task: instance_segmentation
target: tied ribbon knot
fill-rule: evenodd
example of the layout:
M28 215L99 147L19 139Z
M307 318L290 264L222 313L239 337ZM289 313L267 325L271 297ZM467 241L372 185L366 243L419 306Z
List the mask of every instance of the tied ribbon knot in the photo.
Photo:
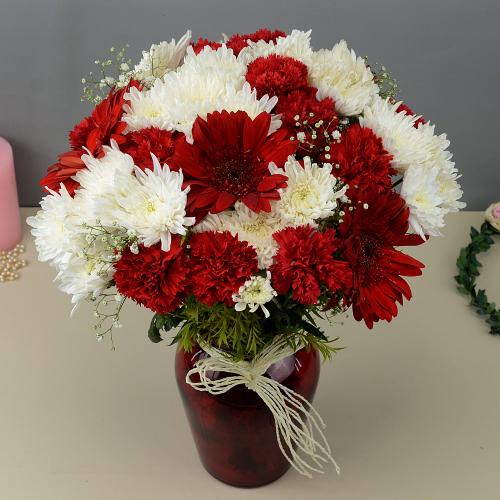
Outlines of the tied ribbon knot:
M219 350L206 345L200 345L210 357L196 361L195 365L186 375L186 383L195 389L217 395L224 393L240 384L257 393L272 413L275 423L277 441L281 451L287 460L300 474L312 478L311 472L324 473L323 468L326 463L332 463L339 475L340 469L332 456L331 450L323 431L326 426L322 418L306 398L287 387L265 375L271 365L295 353L298 349L294 349L279 335L250 362L242 361L236 362L228 358L226 354ZM211 376L214 372L223 372L230 375L220 379L213 380ZM193 375L198 375L199 383L193 380Z

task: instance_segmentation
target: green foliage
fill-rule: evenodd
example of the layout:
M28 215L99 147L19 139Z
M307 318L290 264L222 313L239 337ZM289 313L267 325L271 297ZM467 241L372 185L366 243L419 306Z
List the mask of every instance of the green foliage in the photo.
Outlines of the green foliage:
M153 318L148 333L150 340L156 343L162 341L161 330L168 332L179 327L171 343L179 342L185 351L191 351L196 343L203 342L225 351L235 360L250 360L280 333L294 349L300 347L317 348L326 359L341 348L332 345L337 339L329 340L317 326L315 318L322 318L318 307L308 308L296 303L288 296L275 299L267 305L270 313L270 318L265 318L261 312L239 311L220 303L210 306L199 303L192 297L188 299L182 308L172 313L163 315L157 313Z
M500 233L487 222L483 222L479 232L476 228L471 227L470 235L471 241L467 246L461 249L457 262L459 273L455 278L458 285L458 290L462 293L470 296L470 303L476 310L481 315L485 316L486 320L490 327L490 333L495 335L500 335L500 311L493 302L489 302L486 292L482 289L476 290L476 280L480 273L481 263L477 260L477 255L482 252L486 252L494 243L492 236L500 234Z

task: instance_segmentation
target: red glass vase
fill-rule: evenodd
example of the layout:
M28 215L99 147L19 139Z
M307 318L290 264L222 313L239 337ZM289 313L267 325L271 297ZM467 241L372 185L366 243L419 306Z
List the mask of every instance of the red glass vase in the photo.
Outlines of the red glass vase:
M176 378L186 413L202 464L211 475L224 482L237 487L255 487L267 484L279 478L289 469L290 465L282 453L277 442L275 423L271 412L255 392L251 391L242 385L232 388L227 392L216 396L193 388L185 382L187 372L194 367L197 360L209 356L197 346L190 354L181 349L177 351L175 364ZM303 396L311 402L318 383L320 368L319 351L302 349L296 353L270 366L266 375ZM224 377L224 373L214 372L212 379ZM196 382L200 380L197 375L191 378Z

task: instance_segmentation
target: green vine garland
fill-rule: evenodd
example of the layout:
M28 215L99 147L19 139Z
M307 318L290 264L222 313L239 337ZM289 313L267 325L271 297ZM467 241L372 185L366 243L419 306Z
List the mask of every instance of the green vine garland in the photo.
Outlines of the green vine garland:
M486 252L494 243L492 236L500 234L492 225L485 221L481 226L480 231L473 227L471 227L470 235L471 241L467 246L461 249L457 262L459 273L455 278L458 285L458 290L462 293L470 296L470 303L476 310L481 315L485 316L492 335L500 335L500 310L496 308L496 304L489 301L484 289L476 290L476 280L480 273L481 264L477 259L477 255L482 252Z

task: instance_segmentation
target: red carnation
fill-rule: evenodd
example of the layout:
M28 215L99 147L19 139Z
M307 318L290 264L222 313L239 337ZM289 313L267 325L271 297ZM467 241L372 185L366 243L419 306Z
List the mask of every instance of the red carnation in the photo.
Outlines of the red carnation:
M280 130L268 136L272 116L264 111L252 120L245 111L231 112L223 111L209 114L206 120L198 117L193 126L193 144L189 144L184 137L177 145L172 164L176 169L183 168L185 184L191 187L188 197L188 210L191 215L204 216L209 212L218 213L232 206L239 199L254 212L271 211L270 200L279 199L278 189L286 186L286 176L278 174L271 175L268 168L270 161L282 167L288 156L295 153L296 145L288 139L286 130Z
M267 42L273 41L274 42L280 37L285 37L286 33L280 30L276 30L272 31L268 29L259 29L254 33L241 35L237 34L232 35L229 39L227 43L228 48L231 48L236 56L248 45L248 41L256 42L260 40Z
M401 102L396 111L399 113L401 112L407 115L411 116L415 116L416 113L409 107L405 104ZM415 121L414 126L416 129L421 124L425 124L425 121L422 116Z
M119 145L124 142L123 132L126 126L121 120L125 94L131 86L139 87L137 82L133 81L127 87L119 90L111 89L107 97L97 105L91 115L83 119L68 135L72 150L61 154L58 161L49 167L47 175L39 182L42 187L58 192L60 188L60 182L64 184L71 196L80 185L71 178L86 166L80 158L85 152L84 147L89 150L91 154L98 157L103 154L102 146L109 144L111 140L115 140Z
M200 37L196 43L191 43L191 45L196 55L197 54L199 53L207 46L215 50L220 47L222 46L222 44L218 42L208 40L208 39Z
M232 297L247 280L258 271L256 250L245 242L239 241L237 237L226 231L220 233L211 231L195 234L191 237L190 242L191 252L190 265L192 285L192 291L198 301L211 306L220 301L230 307L235 306Z
M381 319L389 321L398 314L396 302L403 303L403 297L409 300L412 295L408 284L401 276L421 276L424 265L415 259L393 248L402 245L417 245L423 242L419 235L407 235L409 210L404 201L395 191L382 190L373 185L361 191L357 200L353 200L355 209L347 212L339 229L339 235L344 239L342 256L350 263L354 274L353 290L350 300L352 302L354 318L359 321L363 319L369 328L373 328L373 323Z
M376 185L388 189L392 186L391 176L397 173L391 166L392 156L384 149L382 141L370 128L363 127L358 124L354 124L343 133L340 143L333 142L330 146L330 162L339 166L332 171L335 176L340 178L351 186Z
M290 136L296 137L298 133L304 134L302 141L298 143L297 155L301 157L308 156L318 162L330 162L324 155L329 153L324 148L330 145L329 135L338 128L338 120L333 99L328 97L319 101L316 98L317 89L313 87L305 89L294 91L287 95L280 97L275 111L281 114L283 126L287 128Z
M324 285L332 294L341 291L347 291L351 288L352 274L348 264L335 258L334 255L337 250L338 243L335 237L335 231L330 229L322 233L309 226L302 226L293 228L286 228L278 232L273 236L280 246L271 269L273 287L278 293L285 294L291 289L293 299L305 305L311 305L317 302L321 294L321 286Z
M138 131L131 132L125 135L125 143L121 146L121 150L125 153L129 154L133 159L135 164L143 170L147 168L153 169L153 164L151 154L152 153L157 157L161 165L168 164L175 151L175 142L179 137L170 132L153 127L149 127Z
M160 244L149 247L139 246L139 254L134 254L128 249L124 251L120 259L115 265L115 273L114 278L118 292L127 297L159 314L163 314L173 311L181 305L187 293L189 283L188 274L187 257L181 243L181 237L173 234L170 251L166 252L161 250Z
M308 87L307 77L308 73L307 66L303 63L291 57L273 54L266 57L259 57L249 64L247 69L246 78L250 85L257 90L257 95L259 98L266 94L270 96L280 96L285 95L295 90L303 89Z

